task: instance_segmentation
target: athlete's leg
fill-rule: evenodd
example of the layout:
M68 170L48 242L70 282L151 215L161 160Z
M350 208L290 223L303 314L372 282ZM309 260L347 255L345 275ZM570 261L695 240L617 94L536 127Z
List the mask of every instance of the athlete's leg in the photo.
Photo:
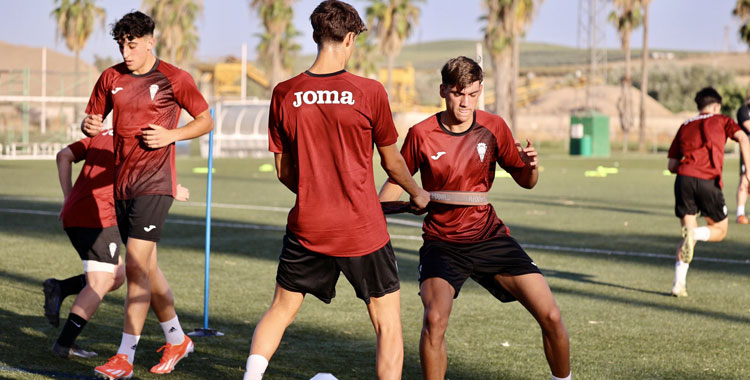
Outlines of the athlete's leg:
M709 217L705 217L710 234L707 241L714 242L722 241L726 236L728 229L728 218L724 218L722 221L717 222L710 218Z
M166 278L158 265L157 252L156 244L151 255L150 270L151 300L151 306L159 321L162 322L173 319L176 315L174 304L174 298Z
M251 355L255 354L263 356L268 360L272 357L279 345L285 329L291 324L299 310L304 298L304 294L287 290L277 284L272 304L256 326L252 339L250 353Z
M421 333L419 350L423 379L433 379L440 380L444 379L447 369L447 350L445 340L445 336L455 293L453 286L443 278L433 277L423 281L420 287L420 293L424 308L423 321L423 327Z
M738 222L740 221L740 217L745 215L745 207L748 195L748 192L750 188L749 183L745 176L741 174L737 192L737 212Z
M543 344L546 357L553 375L560 378L566 378L570 373L570 348L568 335L562 320L560 311L550 290L543 276L537 272L517 276L503 275L495 275L496 281L515 297L532 315L540 325L543 336Z
M403 342L400 307L400 291L396 291L380 297L371 297L367 308L377 336L376 370L378 379L382 380L389 379L401 379L403 364Z
M151 262L156 243L152 241L145 240L129 237L126 246L127 253L126 262L127 288L127 294L125 306L125 317L124 332L129 335L140 336L143 326L145 322L151 301L151 291L150 278Z

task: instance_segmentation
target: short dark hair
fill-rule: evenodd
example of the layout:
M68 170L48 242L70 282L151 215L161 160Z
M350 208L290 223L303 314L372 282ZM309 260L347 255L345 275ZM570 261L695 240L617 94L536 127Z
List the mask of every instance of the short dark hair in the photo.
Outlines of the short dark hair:
M443 85L450 88L454 86L460 91L477 81L483 82L483 72L481 67L473 60L464 56L459 56L459 57L451 59L441 68L442 83Z
M145 14L139 11L133 11L123 16L123 17L112 24L111 34L115 41L121 41L127 39L128 41L148 35L153 35L155 24L152 18Z
M695 100L698 110L701 110L706 107L714 103L721 105L722 103L722 97L714 88L710 87L706 87L697 92L694 100Z
M322 2L318 5L310 16L310 20L313 30L313 39L318 45L327 41L342 42L348 33L352 32L357 35L367 30L365 25L355 8L349 4L338 0L327 0Z

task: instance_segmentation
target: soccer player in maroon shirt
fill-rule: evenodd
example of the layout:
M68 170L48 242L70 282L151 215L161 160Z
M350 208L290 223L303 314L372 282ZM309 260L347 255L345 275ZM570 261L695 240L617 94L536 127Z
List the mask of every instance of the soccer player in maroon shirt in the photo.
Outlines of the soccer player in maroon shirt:
M538 181L538 162L537 153L529 140L524 148L513 136L502 118L475 108L482 89L483 70L477 63L465 56L448 60L442 69L441 97L445 99L446 109L413 126L408 132L401 152L412 174L420 171L423 187L433 194L423 225L424 244L420 250L419 271L420 293L424 307L423 326L420 342L420 358L424 379L444 379L447 369L447 354L445 336L453 303L465 281L471 277L502 302L519 301L537 319L542 331L544 350L554 379L570 379L569 339L554 298L541 272L519 244L510 235L508 227L498 218L492 205L487 202L486 195L493 183L496 164L506 170L520 187L532 189ZM389 179L380 191L380 201L394 201L402 194L403 189Z
M429 201L429 194L420 188L410 175L396 146L397 136L386 94L381 83L347 73L344 68L353 51L356 35L367 29L352 5L340 1L328 0L319 4L310 17L318 53L316 60L308 70L274 87L269 116L269 146L274 153L278 179L297 196L295 205L290 211L276 278L277 283L272 304L256 326L246 367L245 380L253 380L261 378L285 331L299 310L306 294L311 294L328 304L335 295L335 286L341 271L353 286L357 297L365 302L377 336L377 378L382 379L400 379L403 361L403 343L401 330L399 281L395 256L390 243L384 216L378 199L373 176L373 144L377 147L383 167L389 176L406 189L417 209L423 209Z
M174 142L198 137L210 131L213 125L207 104L188 73L155 57L152 50L154 45L153 33L155 25L151 17L136 11L125 15L113 25L112 35L119 45L124 62L105 70L97 81L86 110L87 116L82 123L82 130L91 137L100 131L103 119L111 112L114 127L115 173L114 193L118 223L122 239L126 244L127 299L125 306L125 322L123 336L118 353L105 364L94 369L98 375L110 378L127 378L133 375L132 365L138 341L150 306L154 309L167 340L161 362L150 369L154 373L170 373L178 361L193 351L193 342L183 332L176 314L171 289L157 263L156 244L160 239L163 225L177 190ZM185 109L195 119L182 127L177 128L181 109Z
M744 156L740 153L740 160L739 171L740 177L736 196L737 202L736 220L738 224L749 224L750 222L745 214L745 206L750 188L750 184L745 174L748 168L744 164ZM745 102L737 111L737 122L743 131L748 136L750 136L750 87L747 91Z
M707 86L696 94L695 101L700 114L684 122L677 132L668 152L668 170L677 175L674 186L675 200L675 214L680 220L682 228L682 242L678 248L675 269L675 277L671 293L675 297L687 297L686 284L686 275L693 257L695 242L700 241L722 241L726 235L728 226L727 209L722 191L722 173L726 140L731 138L739 143L745 167L750 164L750 144L747 136L733 119L720 114L722 98L716 90ZM708 225L698 227L697 222L698 211L705 219ZM748 180L748 172L742 175Z
M113 194L114 166L112 130L107 130L94 137L81 139L58 152L56 159L59 179L64 198L63 208L60 214L64 229L83 262L85 279L78 282L84 286L79 291L65 291L66 296L70 292L79 293L71 308L68 318L60 335L53 345L53 355L66 358L76 356L86 358L96 356L96 353L83 350L75 345L75 340L97 309L104 295L108 292L118 289L125 281L125 269L121 264L119 234L115 212ZM62 300L61 288L70 286L60 286L71 279L60 281L49 279L44 282L45 300L45 311L49 303L54 310L54 316L59 317L59 307ZM86 159L74 186L71 181L72 164Z

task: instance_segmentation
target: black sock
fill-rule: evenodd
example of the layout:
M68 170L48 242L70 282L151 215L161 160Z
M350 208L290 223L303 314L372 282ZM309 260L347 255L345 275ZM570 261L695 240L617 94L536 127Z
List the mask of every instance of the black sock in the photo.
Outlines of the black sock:
M58 345L69 348L73 346L73 344L78 336L86 325L87 321L78 315L71 312L68 317L67 321L64 326L62 331L57 341Z
M60 286L61 290L61 300L68 296L73 294L77 294L85 287L86 283L86 279L84 273L79 275L75 276L59 281Z

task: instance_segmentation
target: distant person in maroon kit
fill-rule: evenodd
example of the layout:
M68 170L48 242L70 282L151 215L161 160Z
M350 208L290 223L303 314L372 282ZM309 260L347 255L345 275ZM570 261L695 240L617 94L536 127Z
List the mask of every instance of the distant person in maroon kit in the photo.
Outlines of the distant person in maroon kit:
M510 233L486 197L493 183L496 164L506 170L520 187L531 189L536 185L538 178L538 154L529 140L524 148L514 137L503 119L475 108L482 89L483 74L480 65L467 57L458 57L448 61L441 70L440 96L445 99L446 109L413 126L406 136L401 152L412 175L419 170L424 189L431 192L431 200L423 226L424 244L420 250L419 267L420 295L424 306L423 325L420 342L420 360L424 379L443 380L447 371L447 350L445 336L453 303L465 281L471 277L502 302L520 301L541 326L544 351L554 379L571 379L569 339L558 306L540 270ZM387 202L398 200L403 191L401 187L389 179L380 191L380 201Z
M737 200L736 221L739 224L749 224L750 222L745 214L745 207L749 191L750 193L750 182L745 175L748 169L744 164L744 156L741 152L740 157L739 173L740 177L736 196ZM737 122L745 134L750 137L750 87L747 91L747 96L745 102L737 111Z
M126 243L127 300L125 306L125 322L123 335L118 353L105 364L95 369L96 375L112 379L132 377L133 372L133 358L150 305L159 320L168 342L161 348L164 352L160 363L151 368L151 373L169 373L179 361L193 351L193 342L183 331L176 314L171 289L157 263L156 244L160 239L163 225L177 190L174 142L198 137L210 131L213 125L207 104L188 73L153 56L154 21L142 12L135 11L125 15L113 25L111 34L118 43L124 62L105 70L96 83L86 110L87 116L82 123L82 130L90 137L101 131L102 121L111 111L113 115L115 162L115 180L114 193L118 223L122 240ZM195 119L182 127L177 128L181 109L185 109Z
M278 179L297 196L295 205L290 211L276 278L276 287L272 304L255 327L244 380L260 380L287 327L293 320L308 292L328 304L335 295L335 285L342 271L354 289L357 297L365 302L377 336L376 376L380 379L401 379L403 359L403 345L400 316L400 288L395 256L390 243L385 220L378 198L373 177L373 144L377 147L383 167L388 175L407 190L416 209L423 209L429 201L429 194L420 188L409 173L396 146L397 136L385 90L380 83L353 75L344 70L353 51L356 36L367 29L352 5L340 1L328 0L319 4L310 17L318 53L316 60L307 71L274 87L269 118L269 146L274 153Z
M739 143L745 168L750 164L750 144L747 136L736 122L731 118L720 114L722 98L716 90L707 86L696 94L695 101L700 114L684 122L677 132L668 152L668 170L677 175L674 186L675 202L675 214L680 220L682 228L682 241L677 250L677 258L675 266L675 275L671 295L678 297L687 296L686 277L694 252L694 247L697 241L719 242L725 238L728 227L727 208L722 191L722 174L726 141L731 138ZM698 227L697 216L699 212L706 219L707 225ZM746 171L743 175L746 180L750 179Z

